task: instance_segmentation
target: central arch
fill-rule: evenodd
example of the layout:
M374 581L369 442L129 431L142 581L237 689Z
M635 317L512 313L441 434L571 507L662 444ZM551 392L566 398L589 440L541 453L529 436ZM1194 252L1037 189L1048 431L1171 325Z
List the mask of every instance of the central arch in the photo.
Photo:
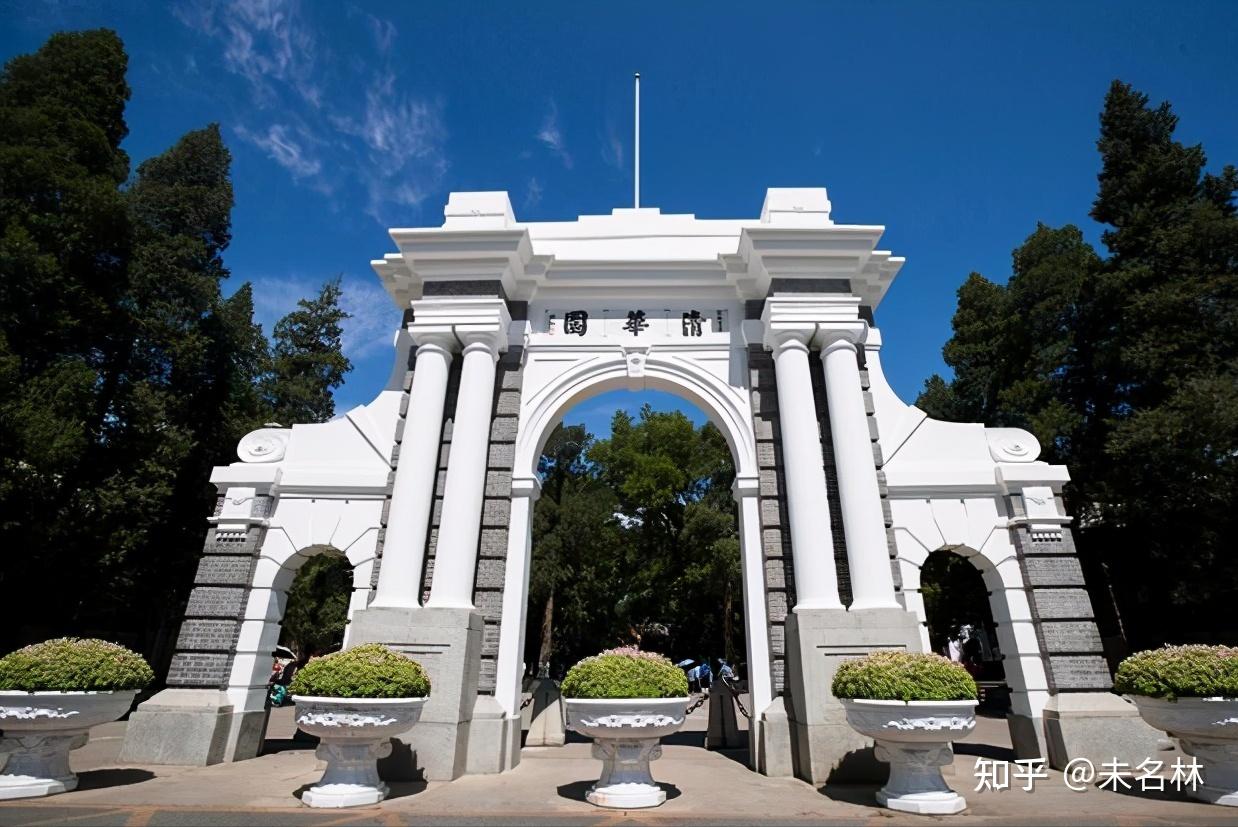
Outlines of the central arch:
M597 395L614 390L659 390L669 392L696 406L723 433L731 452L737 477L733 491L737 503L749 685L755 718L772 702L770 648L757 491L756 443L746 389L723 380L710 367L724 366L727 376L746 376L745 350L738 348L698 348L690 351L624 350L576 352L568 368L549 372L538 382L539 370L526 373L514 458L512 506L496 682L496 699L508 715L519 718L519 711L531 554L532 506L540 487L536 471L538 459L550 434L572 407ZM567 347L548 345L531 349L530 359L565 360ZM758 722L754 720L749 738L759 738ZM754 762L758 750L749 751Z

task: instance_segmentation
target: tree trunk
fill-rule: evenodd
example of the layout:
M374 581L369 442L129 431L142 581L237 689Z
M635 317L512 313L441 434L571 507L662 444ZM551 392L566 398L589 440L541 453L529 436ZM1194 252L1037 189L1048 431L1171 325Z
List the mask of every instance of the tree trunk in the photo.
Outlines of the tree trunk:
M543 613L540 647L538 662L538 676L549 676L549 668L553 642L554 589L552 589L547 597Z
M724 657L729 664L734 664L733 621L733 597L732 584L728 578L725 588L723 606L723 615Z

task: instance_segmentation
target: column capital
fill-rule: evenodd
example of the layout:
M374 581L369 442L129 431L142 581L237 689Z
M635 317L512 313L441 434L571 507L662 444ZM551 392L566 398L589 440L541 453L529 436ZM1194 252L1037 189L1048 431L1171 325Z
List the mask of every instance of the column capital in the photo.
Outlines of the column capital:
M822 323L818 325L813 341L815 345L821 349L822 359L831 351L840 348L856 352L857 345L861 345L866 339L869 328L868 323L860 319L855 321Z
M796 341L811 347L823 326L844 326L858 322L858 297L836 294L776 294L766 298L761 318L764 327L763 344L767 350L775 350L789 342Z
M759 493L759 477L756 475L737 475L732 486L733 497L738 502L747 497L756 497Z
M495 354L506 351L511 318L505 301L501 298L453 297L433 297L412 301L414 320L406 326L416 345L433 344L454 352L477 343L484 344Z
M535 476L517 476L512 478L512 497L523 497L535 501L540 498L542 486L540 479Z

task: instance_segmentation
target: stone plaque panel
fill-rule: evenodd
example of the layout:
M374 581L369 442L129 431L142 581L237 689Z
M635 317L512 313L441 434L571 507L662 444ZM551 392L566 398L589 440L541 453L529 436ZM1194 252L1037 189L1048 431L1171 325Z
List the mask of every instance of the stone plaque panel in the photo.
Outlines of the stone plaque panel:
M182 623L176 646L177 650L200 650L230 652L234 643L239 622L232 620L213 620L191 619Z
M1026 557L1023 562L1028 585L1032 587L1057 586L1084 586L1085 582L1079 560L1075 556L1053 557Z
M1094 617L1090 600L1085 589L1039 589L1032 592L1034 605L1040 620L1065 619L1090 619Z
M246 590L242 588L214 587L199 587L193 588L186 610L186 617L239 617L243 607Z
M238 585L245 586L249 584L254 559L250 556L237 557L231 556L204 556L200 561L194 582L198 584L229 585Z
M1048 660L1054 683L1058 690L1107 690L1113 686L1106 663L1101 655L1081 655L1079 656L1050 656Z
M1045 647L1049 653L1069 653L1102 652L1103 648L1096 624L1090 621L1071 621L1067 622L1047 622L1040 625Z

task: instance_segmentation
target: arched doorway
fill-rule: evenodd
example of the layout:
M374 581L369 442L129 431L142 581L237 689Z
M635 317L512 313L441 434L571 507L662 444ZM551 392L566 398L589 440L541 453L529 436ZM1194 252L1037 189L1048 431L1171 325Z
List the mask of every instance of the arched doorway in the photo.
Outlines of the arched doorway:
M713 425L731 454L735 476L732 493L736 502L744 626L744 659L748 666L751 708L758 713L772 701L769 636L757 495L757 467L751 414L745 394L711 371L671 353L664 355L642 349L593 355L564 370L561 365L543 383L527 383L521 408L513 475L513 493L505 591L496 682L496 699L512 714L518 714L525 663L533 505L542 488L537 466L552 432L575 405L607 391L652 389L670 392L698 408Z
M738 522L732 488L735 475L731 452L720 432L698 409L671 395L621 392L594 398L569 412L548 438L537 468L543 490L534 507L532 554L524 659L533 704L526 726L541 712L547 691L577 660L614 646L632 646L664 654L686 671L697 705L674 742L704 747L710 710L703 705L707 693L711 704L728 704L732 696L714 680L725 664L741 697L747 680ZM710 742L712 747L731 748L746 742L748 728L743 720ZM559 744L536 737L528 742L537 745ZM536 727L540 736L546 732L544 721Z
M1013 755L1018 715L1027 717L1031 708L1025 646L1020 647L1019 635L1025 633L1011 621L1019 612L1012 611L1011 596L997 564L990 557L962 544L909 554L905 548L899 559L907 608L915 612L922 625L922 635L926 649L948 656L952 639L958 644L960 659L973 661L971 670L982 693L981 726L970 740L978 742L979 754L1006 759ZM983 716L996 723L984 727ZM1018 755L1022 758L1039 757L1034 755Z

